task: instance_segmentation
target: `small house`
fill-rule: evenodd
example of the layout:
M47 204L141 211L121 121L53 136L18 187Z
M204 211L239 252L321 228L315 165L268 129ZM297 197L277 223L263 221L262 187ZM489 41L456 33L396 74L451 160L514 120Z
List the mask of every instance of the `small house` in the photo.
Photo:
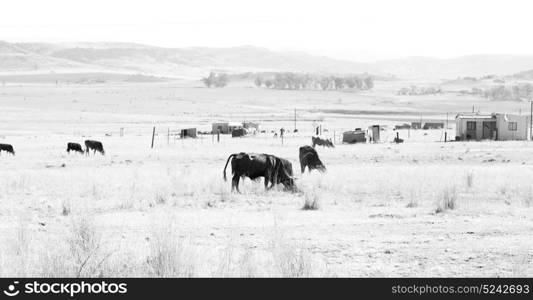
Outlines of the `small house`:
M345 143L351 144L356 143L365 143L366 141L365 131L358 130L356 131L347 131L343 133L343 138L342 142Z
M181 129L180 132L180 138L196 138L197 136L197 129L195 128L187 128L185 129Z
M529 131L528 124L529 118L525 116L494 113L492 114L461 114L456 116L456 140L486 140L484 139L504 141L505 140L527 140Z
M369 129L371 133L371 140L374 142L379 142L380 138L380 125L373 125L369 127Z
M406 123L399 125L395 125L394 129L396 130L405 129L410 129L411 127L411 125L407 123Z

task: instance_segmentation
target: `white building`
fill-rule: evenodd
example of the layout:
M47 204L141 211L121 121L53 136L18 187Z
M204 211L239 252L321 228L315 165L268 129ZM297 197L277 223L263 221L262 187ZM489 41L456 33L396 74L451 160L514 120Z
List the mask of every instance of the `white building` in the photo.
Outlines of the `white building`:
M504 140L528 140L528 136L530 136L529 123L530 119L528 116L493 113L494 114L461 114L456 116L456 139L461 140L482 140L486 139L503 141Z

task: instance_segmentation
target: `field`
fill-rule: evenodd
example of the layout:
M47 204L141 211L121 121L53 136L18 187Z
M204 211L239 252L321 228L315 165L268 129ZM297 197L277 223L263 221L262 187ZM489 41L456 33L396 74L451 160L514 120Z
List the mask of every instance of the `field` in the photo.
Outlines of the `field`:
M223 89L207 89L190 82L166 82L162 83L70 85L40 84L8 84L0 88L0 142L13 144L17 156L0 155L0 276L291 276L532 276L533 185L529 179L533 174L533 144L526 142L442 142L443 130L399 132L404 144L389 143L396 134L391 130L384 131L382 143L358 145L337 144L335 148L319 148L318 152L328 169L327 173L299 174L298 147L309 143L314 124L323 124L326 136L338 138L341 131L376 123L390 125L423 119L450 120L448 135L453 136L453 113L471 110L472 104L483 111L515 112L528 109L527 103L489 102L483 99L445 95L420 97L400 97L391 92L408 83L384 83L373 91L361 93L306 91L276 91L236 85ZM241 151L271 153L292 160L299 191L294 193L277 189L265 191L262 183L244 180L242 194L230 193L230 183L222 180L222 170L229 154ZM219 144L211 134L184 140L167 137L168 130L192 126L210 130L209 123L221 120L258 120L267 132L244 138L221 137ZM67 141L82 143L87 138L102 140L106 156L69 154L65 153ZM294 127L294 108L297 112L298 133L290 133L284 140L273 138L271 130ZM153 125L157 128L154 149L150 148Z

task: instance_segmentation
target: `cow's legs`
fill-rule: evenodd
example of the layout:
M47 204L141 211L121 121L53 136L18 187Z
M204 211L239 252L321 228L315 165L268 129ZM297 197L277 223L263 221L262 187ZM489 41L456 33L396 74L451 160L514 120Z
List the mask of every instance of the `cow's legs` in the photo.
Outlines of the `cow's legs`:
M239 185L240 176L239 176L236 174L235 174L232 179L232 192L236 189L239 194L240 192L238 184Z

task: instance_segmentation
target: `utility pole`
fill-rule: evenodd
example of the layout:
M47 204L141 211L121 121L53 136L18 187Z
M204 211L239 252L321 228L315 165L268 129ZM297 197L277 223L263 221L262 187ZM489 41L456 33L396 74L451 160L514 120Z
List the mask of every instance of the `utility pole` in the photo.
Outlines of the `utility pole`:
M533 100L530 100L530 140L533 140Z
M294 131L295 133L297 129L296 124L296 118L297 120L296 113L296 109L294 109Z

